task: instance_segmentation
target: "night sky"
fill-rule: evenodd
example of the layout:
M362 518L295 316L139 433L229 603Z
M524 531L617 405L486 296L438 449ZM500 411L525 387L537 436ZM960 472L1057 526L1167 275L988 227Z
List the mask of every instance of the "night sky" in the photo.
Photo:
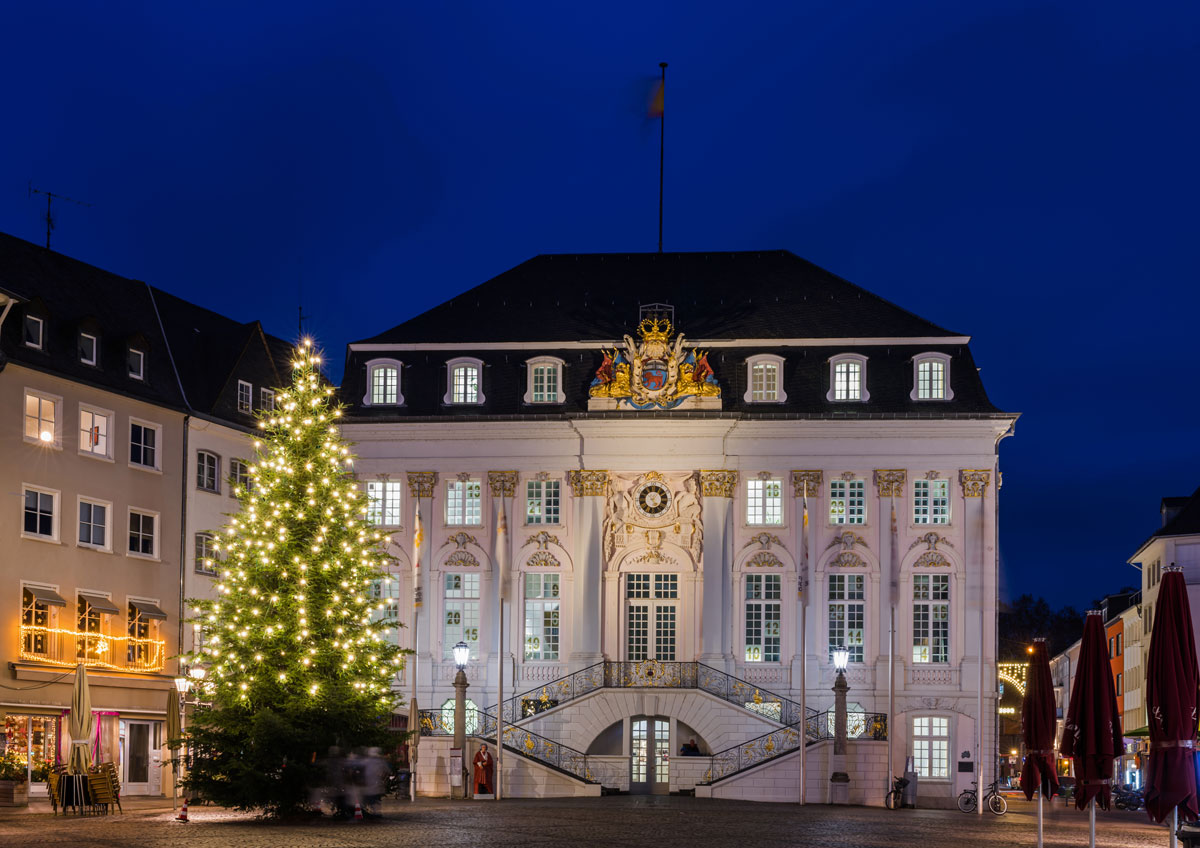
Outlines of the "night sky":
M44 199L27 197L28 183L95 204L58 206L54 249L294 338L299 292L313 317L307 325L340 368L346 342L375 334L540 252L654 251L657 225L658 126L644 114L647 86L667 60L666 250L789 249L951 330L967 333L994 403L1024 415L1002 448L1002 574L1009 596L1027 591L1079 606L1140 576L1123 562L1156 527L1161 496L1190 494L1200 483L1196 346L1200 177L1200 8L1194 3L835 2L815 3L330 3L8 3L0 14L5 119L0 124L0 230L42 242Z

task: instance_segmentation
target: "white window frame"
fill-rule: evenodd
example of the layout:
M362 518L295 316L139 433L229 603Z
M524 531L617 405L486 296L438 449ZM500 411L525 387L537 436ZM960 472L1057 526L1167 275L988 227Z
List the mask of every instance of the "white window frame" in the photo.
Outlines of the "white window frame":
M367 504L366 519L368 524L375 527L397 528L401 526L403 505L403 485L401 481L376 479L365 481L364 486Z
M859 354L846 353L832 357L829 361L829 389L826 396L828 401L838 403L862 403L870 400L870 394L867 388L867 357ZM857 397L838 397L838 387L837 374L838 366L851 363L858 364L858 376Z
M953 723L951 715L913 715L910 725L914 763L914 767L920 779L947 783L951 780L950 761L950 743ZM933 765L938 759L943 759L944 769L940 775L933 775ZM945 723L945 734L933 733L935 721ZM919 724L922 720L928 723L929 733L918 733ZM945 754L942 758L936 757L936 753ZM940 752L934 748L940 742Z
M81 495L77 499L75 543L77 547L109 553L112 551L113 520L113 506L112 502ZM102 544L98 545L91 543L86 543L79 540L78 531L81 520L79 513L84 503L94 507L98 506L104 508L106 517L104 528L104 540Z
M525 489L525 526L556 526L562 523L562 482L556 478L543 480L534 478L526 480ZM547 492L547 488L552 486L554 490L553 496ZM531 505L535 501L537 506L532 509L537 511L531 511ZM553 511L547 504L553 500Z
M26 609L24 595L27 590L32 594L34 589L42 589L49 590L62 597L59 589L59 585L22 580L20 585L21 595L19 624L24 627L43 627L49 630L57 628L59 619L59 611L66 608L65 603L61 606L37 600L35 596L32 608ZM30 654L40 657L46 657L50 655L50 633L45 633L43 643L44 651L26 650L24 638L18 640L18 652ZM45 621L44 625L37 624L38 605L44 607ZM30 622L26 622L26 612L32 613Z
M447 405L462 406L482 405L485 400L482 384L482 377L484 365L481 359L470 357L459 357L449 360L446 364L446 391L443 400ZM456 369L474 367L476 374L476 399L472 401L464 400L459 401L454 399L454 377Z
M95 366L98 364L99 352L99 341L98 336L88 333L80 332L80 362L86 365ZM90 340L92 345L92 355L90 359L86 357L82 348L84 339Z
M399 360L388 358L372 359L366 363L366 389L363 401L364 406L401 406L405 402L402 390L403 362ZM395 400L375 400L375 372L385 368L394 368L396 373Z
M127 361L127 369L128 375L131 379L144 380L145 374L145 365L146 355L144 350L130 346L128 350ZM137 368L133 367L136 360Z
M229 494L233 497L237 497L237 489L240 487L248 491L251 487L250 462L239 458L231 458L229 468L230 490ZM245 470L245 474L240 477L236 472L237 465L242 466Z
M249 382L239 379L237 382L236 407L238 412L244 414L253 414L253 385Z
M79 404L79 421L77 429L79 440L78 452L82 455L92 458L112 462L114 457L114 441L115 413L111 410L101 408L84 403ZM90 446L91 436L91 428L87 429L88 437L84 436L83 418L85 413L97 418L104 418L106 422L105 441L105 449L102 453L95 450Z
M946 666L951 660L951 626L952 580L949 574L924 573L912 575L912 661L914 665L921 666L933 665ZM939 610L944 611L944 658L936 658L934 627L935 615ZM918 627L918 611L923 611L924 617L923 627ZM945 586L944 597L934 589L940 584ZM917 644L918 638L926 641L922 647ZM925 590L921 590L921 584L928 582Z
M60 540L61 510L61 491L23 482L20 503L21 516L20 523L22 538L58 544ZM24 525L25 503L25 495L28 490L39 494L50 495L52 499L51 534L47 535L25 531Z
M827 621L826 619L827 655L832 663L832 653L835 647L833 636L833 607L840 607L842 611L841 628L843 632L843 638L840 645L848 650L850 663L864 663L867 658L866 646L870 643L867 637L867 627L869 611L867 593L869 582L866 575L860 572L838 571L827 576L826 601ZM848 637L849 630L849 613L852 606L857 607L862 621L860 642L852 643ZM850 597L850 587L853 580L861 581L862 597ZM834 585L840 585L840 595L835 597Z
M524 630L525 636L523 658L524 662L558 662L562 656L563 613L562 600L563 579L560 573L551 569L539 572L525 572L523 580L524 616ZM546 614L554 612L555 616L552 651L548 648ZM548 578L553 578L555 595L546 595ZM537 650L531 650L531 640L537 638ZM531 594L532 583L536 583L536 594Z
M561 358L546 356L541 356L526 360L526 381L527 385L523 400L526 405L545 405L560 404L565 402L565 393L563 389L563 370L564 362ZM538 368L552 368L555 380L555 389L552 398L539 400L535 399L535 374Z
M947 354L938 352L926 352L913 357L912 388L910 394L910 400L921 402L936 402L953 400L954 394L951 385L951 356ZM941 362L943 376L942 395L935 397L920 397L920 365L929 362Z
M51 447L57 450L62 448L62 430L63 400L61 396L55 395L25 386L22 402L22 434L25 442L45 447ZM41 403L50 403L53 407L53 441L44 441L40 438L41 424L44 420L42 416ZM37 421L39 422L39 435L31 436L25 431L30 417L27 413L29 397L34 397L39 401Z
M441 634L443 660L453 660L453 646L460 640L467 642L471 649L469 656L469 660L479 660L480 633L482 628L482 579L478 571L462 571L456 570L443 572L441 593L443 608ZM452 626L456 629L451 633L451 625L447 620L449 613L457 607L460 617L459 622ZM446 584L452 578L459 578L459 589L453 589ZM468 578L474 578L473 594L467 595ZM453 591L462 593L452 598L449 593ZM473 629L474 639L467 638Z
M478 479L470 478L462 480L456 479L446 481L444 516L444 523L447 527L470 526L475 527L482 526L482 482Z
M221 494L221 468L222 464L221 457L213 451L198 449L196 453L196 472L195 487L199 491L215 494ZM205 475L205 480L202 484L201 475L201 464L204 457L210 458L213 462L212 486L207 486L207 468Z
M847 480L839 478L829 481L829 505L828 520L830 525L835 526L849 525L858 526L866 526L867 504L866 481L861 478L854 478ZM852 514L850 501L861 498L861 514ZM852 499L852 492L858 496ZM839 502L841 511L837 512Z
M259 406L262 411L272 412L275 410L275 393L273 389L265 387L260 387L259 394Z
M776 527L783 526L784 522L783 487L781 478L770 476L746 479L745 494L746 499L745 518L746 526L753 527L767 526Z
M21 336L24 346L36 350L45 350L45 322L42 318L31 315L23 316ZM27 337L27 333L31 322L37 326L37 340L36 344L30 341Z
M161 522L161 516L159 512L135 506L130 506L127 511L127 527L125 551L126 556L140 559L158 561L160 557L160 547L163 530ZM129 549L129 536L132 532L132 517L134 513L153 519L152 552L147 554Z
M938 525L942 526L949 525L951 505L949 480L940 478L913 480L913 510L912 523L916 526ZM941 494L936 493L938 489L942 490Z
M194 533L193 546L194 571L199 574L212 576L218 573L215 558L215 547L218 540L217 534L206 531ZM203 560L213 557L214 561L211 568L205 566ZM207 555L204 551L209 547L213 548L212 553ZM202 544L207 541L207 545Z
M162 438L163 425L130 416L127 443L129 450L128 466L144 471L161 473L162 453L163 449ZM155 431L154 465L150 465L134 462L132 458L133 454L132 445L132 428L135 425Z
M787 395L784 389L784 357L772 354L758 354L747 358L746 363L746 381L747 389L743 396L744 402L756 404L781 404L787 401ZM755 367L760 365L773 365L775 369L776 385L774 398L754 399L754 373Z
M744 575L743 628L743 656L745 662L759 664L779 664L782 660L782 607L783 585L782 575L778 573L755 573ZM773 647L775 656L768 659L768 642ZM752 632L752 621L756 626ZM770 633L773 624L774 634Z

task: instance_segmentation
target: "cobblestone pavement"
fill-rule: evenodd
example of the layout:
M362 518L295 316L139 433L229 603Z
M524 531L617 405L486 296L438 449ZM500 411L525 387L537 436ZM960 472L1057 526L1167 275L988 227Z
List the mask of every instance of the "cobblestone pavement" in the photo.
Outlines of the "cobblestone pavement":
M817 848L874 848L878 846L914 846L918 848L971 848L975 846L1034 846L1036 822L1033 805L1015 801L1003 817L931 810L886 811L881 809L753 803L676 797L619 796L594 799L514 800L499 802L455 802L421 799L414 805L399 802L386 808L383 819L360 822L323 819L300 824L258 822L252 816L193 806L190 824L175 823L171 812L134 811L107 817L54 817L46 814L0 815L0 846L184 846L200 848L297 848L445 846L652 846L656 848L697 848L701 846L813 846ZM1098 812L1098 846L1166 846L1167 828L1150 824L1145 813ZM1047 815L1046 846L1087 846L1087 816L1058 804Z

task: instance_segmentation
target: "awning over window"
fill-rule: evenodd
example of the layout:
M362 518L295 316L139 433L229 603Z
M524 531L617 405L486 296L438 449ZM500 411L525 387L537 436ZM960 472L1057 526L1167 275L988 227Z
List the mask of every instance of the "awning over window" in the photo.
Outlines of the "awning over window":
M109 599L103 596L83 593L79 593L79 598L87 602L93 610L101 613L119 615L122 611L114 605Z
M54 590L44 587L27 585L22 587L31 594L37 602L48 605L66 607L66 601L58 594Z
M144 618L157 619L163 620L167 619L167 615L162 609L152 602L141 600L130 600L130 605L136 609Z

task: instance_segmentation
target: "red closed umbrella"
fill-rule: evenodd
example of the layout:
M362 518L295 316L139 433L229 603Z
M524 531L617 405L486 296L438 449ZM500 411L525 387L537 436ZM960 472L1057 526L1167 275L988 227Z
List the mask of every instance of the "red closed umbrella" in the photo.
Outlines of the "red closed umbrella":
M1199 817L1195 763L1195 742L1197 734L1198 685L1197 656L1186 586L1182 573L1173 567L1165 569L1159 592L1147 661L1146 700L1149 720L1150 752L1145 798L1147 810L1152 819L1162 822L1177 806L1187 820Z
M1054 765L1054 745L1056 729L1056 708L1048 652L1044 639L1037 639L1034 644L1022 709L1023 740L1026 750L1026 756L1021 775L1021 785L1027 800L1031 800L1037 787L1043 787L1043 797L1053 797L1058 792L1058 783Z
M1085 623L1076 676L1060 749L1063 755L1074 759L1077 782L1076 807L1082 811L1093 798L1102 809L1109 809L1114 761L1124 751L1120 716L1117 710L1115 688L1101 611L1089 611Z

